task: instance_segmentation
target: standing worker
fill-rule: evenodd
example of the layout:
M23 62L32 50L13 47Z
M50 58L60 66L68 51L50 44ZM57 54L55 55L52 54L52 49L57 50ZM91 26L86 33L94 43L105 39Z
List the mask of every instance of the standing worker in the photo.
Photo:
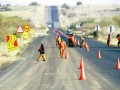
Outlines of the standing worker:
M57 34L56 41L56 47L58 45L59 47L59 43L61 42L61 37L58 35Z
M44 46L42 41L39 49L38 52L40 52L40 54L38 58L38 62L41 58L42 56L44 62L46 60L45 55Z
M107 45L109 48L110 46L110 34L108 34Z
M120 47L120 34L117 34L116 38L118 39L118 47Z
M73 35L72 34L71 40L72 38L72 47L76 46L75 45L74 42L75 44L75 39Z
M69 34L68 39L69 47L73 46L72 45L72 36L70 35Z
M69 47L71 46L72 48L74 45L75 39L73 35L69 35L68 39Z
M67 45L66 47L66 42L62 39L59 45L60 55L63 59L64 55L64 50L65 52Z

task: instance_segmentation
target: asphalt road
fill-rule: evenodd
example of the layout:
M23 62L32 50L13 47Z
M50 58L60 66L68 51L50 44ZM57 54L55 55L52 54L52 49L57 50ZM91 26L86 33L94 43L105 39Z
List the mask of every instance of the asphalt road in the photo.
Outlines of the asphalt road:
M56 46L55 35L52 31L54 29L49 29L51 30L47 33L50 35L46 36L41 36L35 39L29 46L21 56L13 63L10 66L0 73L0 90L120 90L120 70L115 69L115 66L117 58L120 58L120 49L114 46L109 47L108 49L106 44L105 44L92 39L86 38L85 39L85 40L88 44L89 48L89 52L87 52L85 48L79 48L79 46L73 47L75 48L70 48L68 47L66 51L68 51L68 59L60 58L59 51L58 47ZM42 61L42 58L39 62L37 59L39 55L38 50L41 41L42 42L44 43L46 57L46 61ZM80 58L82 58L85 69L84 71L85 71L86 80L78 80L80 76L80 68L79 70L80 62ZM101 57L103 58L99 59L97 58L98 52L100 49ZM68 46L67 38L59 33L66 42ZM77 41L80 37L76 37ZM50 19L47 15L46 17ZM50 9L47 11L51 11ZM45 21L50 21L48 20L47 20Z
M49 36L41 36L35 39L29 46L26 50L20 57L20 58L7 68L3 71L0 74L0 90L120 90L120 70L115 69L115 65L116 61L120 54L120 49L116 48L118 47L111 46L111 48L107 48L106 44L104 44L94 40L86 38L85 39L89 46L90 51L88 52L83 48L79 48L79 46L77 46L73 48L67 48L69 58L67 59L60 58L59 54L59 50L56 45L55 38L55 34L54 34L51 29ZM37 61L37 59L39 54L37 51L39 47L41 41L43 41L45 48L46 56L47 60L45 61L41 61L43 60ZM78 80L80 76L80 68L79 70L80 62L80 58L83 58L83 61L85 69L86 80ZM97 56L98 50L102 51L101 52L101 59L96 58ZM66 41L67 45L68 45L66 36L61 35L62 38ZM75 38L78 39L78 37Z

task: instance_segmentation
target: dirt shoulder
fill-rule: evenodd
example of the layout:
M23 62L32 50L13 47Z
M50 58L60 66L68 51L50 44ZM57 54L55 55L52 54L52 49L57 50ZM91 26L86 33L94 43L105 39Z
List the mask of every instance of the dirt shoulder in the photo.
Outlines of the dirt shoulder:
M21 49L13 51L6 53L2 53L2 55L0 57L0 73L2 71L15 61L19 58L20 58L21 55L26 49L30 44L36 37L32 38L28 40L24 41L24 43L20 45L19 49L20 48Z

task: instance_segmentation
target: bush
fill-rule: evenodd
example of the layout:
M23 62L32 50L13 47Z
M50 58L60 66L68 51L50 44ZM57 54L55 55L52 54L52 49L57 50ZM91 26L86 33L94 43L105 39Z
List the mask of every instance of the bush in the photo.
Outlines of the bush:
M64 8L68 10L72 8L66 4L64 4L60 7L63 8Z
M41 5L36 2L32 2L28 5L32 6L36 6Z
M8 17L4 17L4 16L0 14L0 41L5 41L5 36L8 34L15 34L17 29L18 29L18 26L23 26L24 27L26 25L31 25L29 26L33 27L33 24L30 23L20 17L16 16ZM19 37L19 36L17 33L16 35Z
M10 8L5 8L5 11L12 11L12 9Z
M75 30L76 28L76 23L72 23L69 28Z
M77 2L77 5L82 5L82 2Z
M93 18L87 18L85 21L85 23L94 23L95 21L95 19Z
M107 17L103 17L101 21L100 22L100 26L103 27L107 27L113 23L111 19L112 18Z
M120 16L115 16L111 19L115 22L115 26L116 24L119 28L120 26Z
M68 15L69 18L75 17L76 15L76 13L70 12Z
M116 8L116 11L120 11L120 8Z
M61 9L61 13L65 16L66 15L66 11L63 9Z
M5 9L0 9L0 13L1 12L5 11Z

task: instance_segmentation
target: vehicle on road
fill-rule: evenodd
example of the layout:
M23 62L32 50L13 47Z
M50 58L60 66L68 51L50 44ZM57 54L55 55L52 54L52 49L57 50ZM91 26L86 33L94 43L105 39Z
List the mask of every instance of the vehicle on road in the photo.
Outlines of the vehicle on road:
M66 35L73 35L73 31L69 29L69 30L66 31Z

